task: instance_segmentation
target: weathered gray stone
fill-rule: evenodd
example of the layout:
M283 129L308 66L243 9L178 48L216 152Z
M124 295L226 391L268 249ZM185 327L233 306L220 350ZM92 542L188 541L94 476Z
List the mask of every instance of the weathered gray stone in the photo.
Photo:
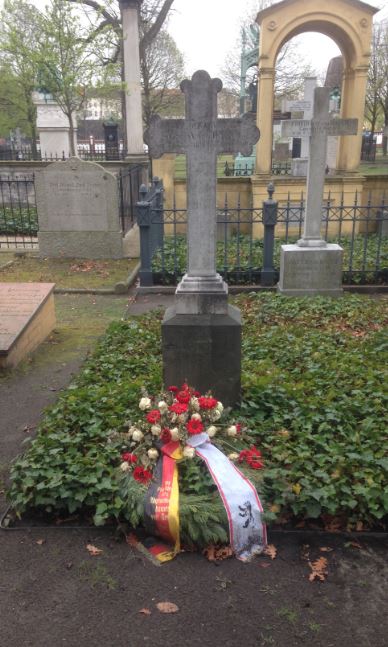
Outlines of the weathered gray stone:
M300 247L296 245L281 245L280 274L278 289L279 293L290 296L319 295L333 296L337 297L342 295L342 264L343 250L338 244L327 244L325 248L316 248Z
M227 287L216 271L216 163L218 154L226 153L250 155L253 145L259 138L259 132L255 124L255 116L251 113L237 119L217 119L217 95L223 86L219 79L211 79L206 71L197 71L190 80L182 81L181 88L185 96L186 116L185 120L168 119L162 120L159 116L155 115L144 137L148 145L151 157L159 157L164 153L185 153L187 158L188 261L188 269L177 289L177 310L183 313L202 314L214 312L214 303L217 302L217 312L227 312ZM193 295L213 295L215 299L197 298Z
M116 177L98 164L83 161L78 158L72 158L68 161L54 163L42 170L36 178L36 197L39 216L39 229L38 233L40 256L47 257L117 258L123 257L123 242L119 214L117 184Z
M210 391L227 406L231 406L240 400L241 382L241 317L240 312L236 307L228 306L227 314L219 315L191 315L177 314L174 306L166 311L162 326L163 356L163 379L166 387L172 384L179 385L186 381L202 393Z

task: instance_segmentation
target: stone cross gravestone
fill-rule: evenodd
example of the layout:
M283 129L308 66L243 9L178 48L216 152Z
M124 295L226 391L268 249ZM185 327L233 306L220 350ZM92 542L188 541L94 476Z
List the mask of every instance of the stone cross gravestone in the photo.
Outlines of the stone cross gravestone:
M185 153L187 160L187 169L188 269L177 289L177 312L197 314L204 313L225 313L227 306L227 287L216 270L216 185L217 181L216 166L218 154L225 153L250 155L252 147L259 139L259 132L255 124L255 116L249 112L241 118L217 119L217 96L223 85L219 79L211 79L206 71L197 71L190 80L182 81L181 90L185 95L186 119L161 119L158 115L154 116L145 135L151 157L157 158L166 153Z
M52 163L38 174L35 181L37 206L39 217L39 227L38 236L40 257L59 257L96 259L109 258L121 258L123 254L123 240L119 215L117 178L98 164L73 157L65 162Z
M328 135L357 135L358 119L331 119L329 113L330 88L316 88L314 96L313 120L291 120L282 123L282 131L285 136L309 135L309 158L307 178L307 194L303 236L296 245L282 245L279 291L288 295L309 294L327 294L336 296L342 293L342 248L337 245L327 243L321 236L322 207L324 186Z
M235 404L240 394L241 352L241 320L239 311L227 304L228 287L216 271L216 166L218 153L249 154L260 136L252 113L236 119L217 119L217 95L223 86L219 79L211 79L206 71L197 71L190 80L182 81L181 88L185 96L186 116L184 120L153 118L145 136L151 157L159 157L164 153L185 153L187 166L187 215L188 269L176 291L175 305L166 312L162 327L164 372L164 384L179 384L186 380L198 389L205 392L209 389L227 404Z

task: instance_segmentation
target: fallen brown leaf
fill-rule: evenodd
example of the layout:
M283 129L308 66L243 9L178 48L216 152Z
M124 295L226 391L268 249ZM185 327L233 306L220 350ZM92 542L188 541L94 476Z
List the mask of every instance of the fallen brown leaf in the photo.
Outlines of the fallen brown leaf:
M271 566L271 563L265 562L260 562L259 565L259 567L263 568L267 568Z
M99 555L104 552L103 551L103 550L98 548L95 546L91 544L87 544L86 547L90 555L95 556Z
M265 549L264 548L263 554L270 557L272 560L276 558L277 554L277 550L275 546L272 544L268 544Z
M230 546L219 547L211 545L204 549L203 553L208 560L209 561L219 561L227 559L233 556L233 552Z
M331 547L326 547L324 546L319 548L319 550L322 552L332 552L334 549Z
M179 608L176 604L169 602L165 601L167 602L160 602L156 604L157 609L162 613L176 613L179 609Z
M328 562L326 558L320 557L314 562L308 562L312 572L309 575L309 581L311 582L317 579L320 581L324 581L328 575L327 568Z
M42 539L44 538L36 540L36 544L41 545L43 545L46 541L46 539Z
M151 615L151 613L150 609L146 608L143 608L139 610L139 613L145 615Z

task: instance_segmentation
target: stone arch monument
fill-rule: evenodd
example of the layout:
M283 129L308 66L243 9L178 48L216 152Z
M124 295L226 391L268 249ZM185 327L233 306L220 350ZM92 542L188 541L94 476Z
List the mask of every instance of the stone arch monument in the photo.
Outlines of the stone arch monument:
M337 157L337 171L347 174L356 171L359 164L367 78L370 56L370 49L373 15L379 10L359 0L284 0L259 12L256 19L260 29L258 103L257 122L261 135L257 148L256 171L258 175L267 175L271 174L273 102L276 58L282 46L293 37L305 32L319 32L333 39L340 49L344 60L344 68L342 86L341 118L358 118L358 135L354 137L344 137L340 140Z

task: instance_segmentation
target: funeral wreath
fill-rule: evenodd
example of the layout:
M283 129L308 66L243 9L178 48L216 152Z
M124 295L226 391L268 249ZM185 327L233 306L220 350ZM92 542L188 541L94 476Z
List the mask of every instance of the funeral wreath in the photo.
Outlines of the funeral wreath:
M202 395L185 383L180 387L170 386L167 391L155 397L144 392L139 403L139 419L127 423L127 431L121 434L121 453L118 459L118 475L121 496L126 503L125 516L134 527L142 525L151 533L163 539L168 544L157 554L161 562L170 559L180 550L181 544L200 547L213 543L230 543L237 557L246 560L263 549L266 539L265 526L262 520L262 507L257 492L258 474L264 465L260 450L253 446L248 448L243 442L244 430L238 422L223 426L221 421L224 410L223 404L209 393ZM246 448L236 451L239 444Z

